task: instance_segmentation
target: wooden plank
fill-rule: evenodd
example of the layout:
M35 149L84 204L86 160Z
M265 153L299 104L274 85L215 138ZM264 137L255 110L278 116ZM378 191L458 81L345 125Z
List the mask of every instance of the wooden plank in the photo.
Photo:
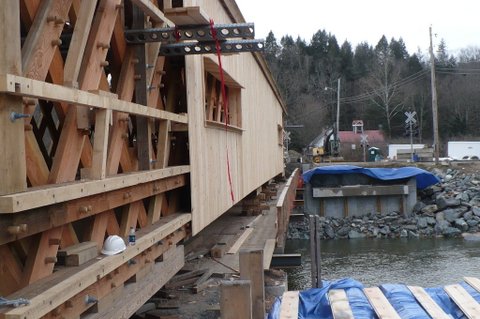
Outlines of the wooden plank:
M39 295L30 299L30 305L10 310L3 315L7 319L28 319L41 317L60 305L64 302L116 269L120 266L163 239L167 236L187 223L191 221L191 214L177 214L166 217L156 224L145 228L137 232L137 240L135 246L130 246L121 254L109 256L98 261L87 268L83 269L56 285L46 290Z
M137 227L137 221L138 217L139 207L141 204L143 207L143 201L135 201L137 202L133 202L122 210L122 219L120 225L120 236L126 239L129 234L130 230L132 226L135 230Z
M283 295L282 300L280 308L280 319L294 319L298 318L299 296L299 291L287 291L283 293Z
M98 256L97 246L95 242L89 242L94 245L91 245L81 250L73 251L75 252L71 253L65 257L65 265L68 266L79 266L89 261Z
M23 114L23 104L21 98L0 94L0 140L4 141L4 146L2 152L0 152L0 176L2 176L2 183L0 183L0 194L22 191L27 188L26 179L25 149L24 138L24 120L11 121L10 116L12 112ZM2 49L0 51L0 74L9 73L20 75L22 71L20 41L21 43L20 26L20 9L18 1L1 1L0 6L0 41ZM5 143L6 141L18 141L16 142Z
M480 318L480 305L462 286L458 284L448 285L443 288L449 296L469 319L476 319Z
M64 248L59 250L57 254L59 256L65 257L68 256L87 250L93 247L96 247L96 243L92 241L85 241L87 242L83 242Z
M115 190L162 179L173 176L181 175L189 172L189 166L178 166L169 168L153 170L146 172L140 172L121 174L101 180L76 182L60 184L34 189L24 192L0 196L0 213L12 213L40 207L54 204L93 195Z
M271 260L275 249L276 241L275 239L268 239L265 241L264 250L264 259L263 263L264 267L264 270L268 270L270 267Z
M129 102L106 96L102 96L84 91L44 82L30 79L12 74L0 75L0 92L20 96L43 99L77 105L111 110L159 119L165 119L184 124L188 123L188 118L186 114L177 114L152 108L147 108L143 105Z
M473 277L464 277L465 282L466 282L475 289L479 292L480 292L480 279Z
M445 313L442 309L430 296L422 287L416 286L407 286L416 299L419 303L430 316L431 318L436 319L450 319L451 317Z
M220 313L222 319L236 319L241 318L248 319L252 319L252 311L251 292L250 281L246 280L237 280L235 281L222 281L220 288Z
M368 288L363 288L364 293L375 311L379 319L400 319L400 317L382 292L379 287L372 287Z
M249 280L251 284L252 314L252 319L264 319L265 315L265 299L263 261L263 249L257 250L241 251L239 256L240 262L240 279L245 280Z
M228 251L227 254L236 254L244 242L246 241L253 231L253 228L246 228L239 238L237 240Z
M332 309L333 319L354 319L354 317L345 290L341 289L331 289L328 293L328 297L330 305Z

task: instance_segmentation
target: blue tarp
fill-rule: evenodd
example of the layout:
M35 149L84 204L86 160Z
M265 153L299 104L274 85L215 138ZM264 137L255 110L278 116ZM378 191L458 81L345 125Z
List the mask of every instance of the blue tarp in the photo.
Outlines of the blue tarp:
M413 167L389 168L366 168L350 165L335 165L331 166L327 166L319 167L309 170L303 174L303 180L307 183L309 182L313 175L321 174L322 175L349 174L363 174L379 180L389 181L394 180L398 180L407 178L416 177L417 187L419 189L423 189L440 181L436 176L429 172L419 168Z
M355 318L377 318L374 311L363 292L363 285L355 280L349 278L346 278L335 281L323 281L323 287L306 290L299 293L299 302L298 319L315 319L319 318L328 319L334 319L328 299L328 291L332 289L344 289L347 295L350 307ZM384 284L379 287L387 299L402 319L417 319L430 318L421 305L417 301L406 285L400 284ZM449 297L442 287L437 288L426 288L425 290L430 296L443 310L447 314L454 319L462 319L467 318L458 307ZM277 298L268 316L268 319L280 319L281 298ZM461 286L478 302L480 302L480 293L467 284L462 281Z

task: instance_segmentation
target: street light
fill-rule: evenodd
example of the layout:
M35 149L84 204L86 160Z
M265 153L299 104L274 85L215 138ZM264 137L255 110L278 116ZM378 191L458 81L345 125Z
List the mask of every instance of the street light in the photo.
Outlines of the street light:
M339 127L340 107L340 96L341 80L342 79L338 78L337 83L337 88L336 90L332 88L328 87L325 87L325 91L329 90L329 89L337 93L337 108L336 119L336 123L334 131L334 155L337 156L338 154L338 145Z

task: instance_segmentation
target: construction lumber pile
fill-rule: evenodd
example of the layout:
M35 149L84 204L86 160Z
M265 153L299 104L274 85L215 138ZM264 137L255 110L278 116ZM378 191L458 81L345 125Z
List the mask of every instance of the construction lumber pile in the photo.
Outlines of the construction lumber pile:
M14 0L0 2L0 141L3 146L0 156L0 295L9 300L20 300L19 307L0 306L0 318L105 318L128 318L184 265L183 247L179 243L191 234L191 211L184 191L189 179L188 141L185 96L184 58L159 56L160 43L127 44L124 31L129 28L152 28L173 25L164 15L163 10L148 0L102 0L94 1L66 0ZM136 242L117 255L107 256L100 253L106 236L117 235L126 240L131 231L135 233ZM163 1L165 7L171 5L171 1Z

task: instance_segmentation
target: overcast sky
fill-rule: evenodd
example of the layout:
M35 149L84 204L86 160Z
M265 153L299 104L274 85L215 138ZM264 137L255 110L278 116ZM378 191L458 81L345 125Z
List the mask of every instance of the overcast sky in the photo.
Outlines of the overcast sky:
M359 43L365 41L374 46L384 34L389 41L393 37L397 40L402 37L410 54L416 53L419 47L424 54L428 52L429 40L429 25L433 27L433 33L438 36L433 40L435 46L441 39L445 39L450 54L456 54L458 50L470 46L480 47L480 0L404 0L400 1L384 0L301 0L292 1L272 0L236 0L247 22L255 22L256 38L265 38L271 29L274 33L276 38L280 41L281 36L288 34L295 38L299 36L309 42L316 31L325 30L336 36L339 46L347 39L354 48Z

